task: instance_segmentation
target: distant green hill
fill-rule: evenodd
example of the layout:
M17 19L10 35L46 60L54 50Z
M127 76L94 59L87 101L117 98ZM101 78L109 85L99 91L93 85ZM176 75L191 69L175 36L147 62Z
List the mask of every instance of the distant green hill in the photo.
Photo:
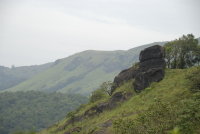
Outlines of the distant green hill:
M8 88L10 88L17 85L18 84L32 77L32 76L37 74L38 73L43 71L51 66L51 63L46 63L48 64L38 65L30 66L14 67L11 68L0 66L0 90L4 90Z
M145 48L153 45L158 44L163 45L165 42L156 42L151 44L145 45L138 47L125 51L96 51L90 50L75 54L66 58L55 61L51 67L36 75L30 79L27 80L14 87L6 90L9 91L26 91L30 90L43 91L55 91L71 93L78 93L82 94L87 95L92 91L98 88L98 87L103 81L113 80L114 76L120 72L121 70L131 66L134 62L138 61L138 56L140 51Z
M26 130L40 130L50 126L51 125L61 119L65 117L68 112L73 110L79 106L80 104L85 103L87 102L87 98L79 95L72 94L68 95L69 94L53 93L47 93L35 91L29 91L27 92L9 92L1 93L0 96L0 134L9 134L12 132L21 130L25 131Z

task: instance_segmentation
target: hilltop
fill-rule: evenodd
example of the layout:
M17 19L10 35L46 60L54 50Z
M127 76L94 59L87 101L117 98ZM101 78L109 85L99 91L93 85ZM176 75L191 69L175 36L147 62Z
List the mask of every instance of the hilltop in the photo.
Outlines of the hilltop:
M99 87L100 84L105 81L111 80L122 70L132 65L133 63L138 61L138 56L140 51L145 48L153 45L158 44L163 45L165 42L157 42L148 44L125 51L120 50L118 51L98 51L90 50L81 52L63 59L60 59L52 63L50 67L37 74L33 76L29 79L22 82L17 85L5 90L8 91L28 91L32 90L39 91L55 92L72 93L76 93L84 95L87 95Z

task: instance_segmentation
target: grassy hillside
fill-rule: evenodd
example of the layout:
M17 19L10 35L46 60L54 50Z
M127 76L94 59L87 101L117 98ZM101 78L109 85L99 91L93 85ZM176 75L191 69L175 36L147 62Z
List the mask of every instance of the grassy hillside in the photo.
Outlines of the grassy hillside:
M67 112L71 111L78 107L81 103L86 103L87 100L88 99L82 96L73 94L70 95L58 93L47 93L32 91L28 91L30 92L9 92L1 93L0 96L0 134L8 134L14 131L21 130L40 130L45 128L51 125L66 116Z
M8 91L25 91L29 90L44 91L56 91L72 93L79 93L87 95L97 88L101 83L105 81L112 80L116 74L118 74L121 70L126 68L130 66L134 62L138 61L138 56L140 51L145 48L152 45L159 44L163 44L162 42L160 43L154 43L138 47L125 51L94 51L90 50L79 53L63 59L58 60L47 70L43 72L36 75L30 79L21 83L18 85L7 90Z
M17 85L18 84L32 77L32 76L37 74L38 73L43 71L51 66L51 63L46 63L48 64L38 65L30 66L14 67L11 68L0 66L0 90L4 90L8 88L10 88Z
M165 78L161 81L157 83L152 83L150 87L146 88L143 92L139 93L135 93L132 86L132 81L124 83L121 87L117 88L117 89L113 95L118 92L123 92L123 94L133 95L127 100L122 102L118 102L117 107L90 116L86 116L88 111L92 112L92 107L102 104L106 103L112 97L105 96L95 102L91 102L86 105L84 105L75 111L67 117L58 123L49 128L38 133L39 134L96 134L162 134L168 133L175 134L196 134L200 133L200 95L199 90L195 92L190 90L191 88L192 81L199 81L200 68L195 72L197 68L192 68L188 69L167 69L166 72ZM199 89L197 82L196 85ZM77 121L75 120L80 119Z

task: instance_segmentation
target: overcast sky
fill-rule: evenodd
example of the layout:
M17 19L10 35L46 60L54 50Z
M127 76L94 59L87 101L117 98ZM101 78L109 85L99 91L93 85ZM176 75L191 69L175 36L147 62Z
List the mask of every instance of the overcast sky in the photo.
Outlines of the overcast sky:
M13 65L18 66L40 64L54 61L57 59L66 57L77 52L90 49L97 50L126 50L137 46L154 42L172 40L179 37L184 34L193 33L196 37L200 37L200 0L0 0L0 65L9 66Z

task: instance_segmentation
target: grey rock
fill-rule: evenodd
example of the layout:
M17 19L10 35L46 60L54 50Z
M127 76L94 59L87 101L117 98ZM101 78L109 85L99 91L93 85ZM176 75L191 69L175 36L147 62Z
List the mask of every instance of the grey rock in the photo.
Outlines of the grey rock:
M135 90L138 91L140 91L144 89L149 86L152 82L158 82L164 78L164 72L165 64L164 55L164 51L162 47L158 45L157 45L150 47L143 50L140 54L140 60L138 72L136 76L135 77L135 81L133 85Z
M164 56L164 50L161 46L157 45L156 45L149 47L141 51L140 54L139 58L140 62L143 62L147 60L154 59L162 59Z
M138 66L132 67L125 70L124 70L117 75L114 80L114 86L112 86L111 91L111 93L113 93L117 87L118 87L128 80L135 79L134 83L133 84L134 88L136 91L140 91L144 89L149 86L152 82L158 82L164 78L164 69L166 64L164 58L164 51L162 47L158 45L154 45L154 46L149 47L141 51L140 54L139 59L140 61Z

